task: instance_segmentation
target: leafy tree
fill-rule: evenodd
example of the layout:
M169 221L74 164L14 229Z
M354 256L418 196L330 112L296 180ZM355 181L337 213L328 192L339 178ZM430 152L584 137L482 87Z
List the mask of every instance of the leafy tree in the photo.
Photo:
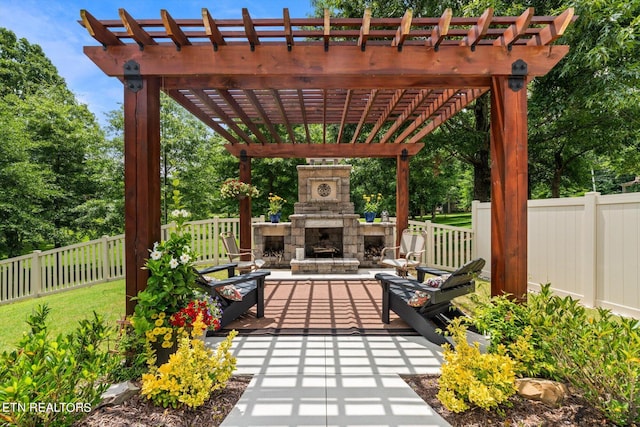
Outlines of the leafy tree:
M535 197L559 196L579 193L591 187L591 169L615 168L632 175L638 174L640 139L638 133L640 97L638 88L640 1L624 2L617 0L545 1L540 0L513 2L486 0L405 1L397 0L384 2L333 0L317 0L312 2L318 15L326 7L338 16L361 17L366 7L371 8L373 16L401 16L406 9L413 9L413 16L439 16L446 7L452 8L455 15L478 16L488 7L493 7L496 15L519 15L527 7L534 7L537 15L552 15L573 6L579 18L569 28L561 42L572 46L569 55L546 76L535 80L529 87L530 175L532 192ZM474 168L474 199L488 200L490 196L489 130L490 126L490 94L485 94L425 139L429 150L441 148Z
M0 152L0 164L6 165L0 175L0 186L3 192L2 211L3 220L0 253L8 255L20 254L26 250L52 245L57 246L82 238L83 234L78 224L75 209L94 198L101 180L96 177L89 158L90 147L100 142L103 136L93 116L85 106L78 103L39 46L30 44L24 39L18 40L11 31L0 28L0 132L6 141Z
M0 27L0 98L8 94L13 94L23 98L38 91L43 87L52 86L65 86L64 80L58 74L54 66L44 54L40 46L30 44L25 38L17 39L16 34L5 28Z

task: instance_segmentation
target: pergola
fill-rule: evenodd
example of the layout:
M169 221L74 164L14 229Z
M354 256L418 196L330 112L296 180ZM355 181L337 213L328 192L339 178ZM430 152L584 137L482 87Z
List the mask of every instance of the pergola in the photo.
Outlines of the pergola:
M400 18L373 18L368 10L361 19L331 17L327 10L321 18L291 18L286 7L281 18L255 19L243 8L241 19L217 19L205 8L200 18L175 19L165 10L160 10L160 19L136 19L120 8L118 20L99 20L83 9L80 22L102 46L84 46L84 52L106 74L124 82L125 204L125 230L127 313L133 312L134 303L129 299L145 288L148 273L141 269L154 242L160 240L160 91L164 92L227 140L226 149L240 160L239 175L242 181L251 182L251 158L323 158L390 157L396 159L396 214L398 231L408 226L409 159L423 147L422 139L485 92L491 91L492 258L491 262L492 294L524 295L527 290L527 83L535 77L544 75L568 53L568 45L552 45L574 18L572 8L557 16L535 16L532 7L517 17L496 17L490 8L477 18L454 17L448 8L439 18L417 18L409 10ZM251 200L240 201L240 246L251 247ZM322 124L323 140L311 140L310 124ZM327 126L338 127L337 140L327 140ZM352 137L345 137L346 125L356 125ZM293 130L297 125L306 136L301 140Z

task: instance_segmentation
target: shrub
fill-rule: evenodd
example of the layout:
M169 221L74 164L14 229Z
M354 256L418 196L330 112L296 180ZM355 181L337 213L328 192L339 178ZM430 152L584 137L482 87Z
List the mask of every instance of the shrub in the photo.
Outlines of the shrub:
M180 340L177 352L171 355L168 362L156 368L150 364L151 371L142 376L142 386L141 393L157 405L175 408L182 405L193 408L200 406L208 399L213 391L225 387L236 366L236 360L230 351L233 338L237 335L236 331L229 332L227 338L219 345L215 355L212 350L206 347L203 341L197 338L199 328L195 327L193 333L194 337L183 336Z
M597 408L611 421L619 425L634 425L640 423L640 320L613 316L609 310L587 311L578 301L569 297L561 298L544 292L534 297L532 302L540 316L545 318L544 330L547 335L546 344L557 365L559 373L583 394L586 399Z
M2 414L3 421L20 426L46 425L53 426L67 426L86 415L101 399L101 395L109 385L105 380L107 373L113 368L115 359L111 357L103 344L114 331L110 328L106 327L102 318L94 312L92 320L80 320L78 328L69 334L50 338L48 334L46 322L50 310L47 305L40 305L27 319L30 329L20 341L17 349L11 352L3 352L0 356L0 402L11 402L10 411Z
M536 375L569 382L595 407L599 409L609 420L619 425L631 425L640 423L640 335L640 320L615 317L608 309L586 310L579 301L568 297L562 298L551 294L550 285L546 283L538 294L529 294L527 304L520 304L502 296L492 298L489 302L480 304L472 322L481 330L488 332L491 338L490 352L509 355L518 362L517 373L532 376Z
M532 310L531 306L517 302L506 295L493 297L488 301L479 301L476 297L474 301L478 304L473 317L472 322L477 329L489 335L490 339L489 352L509 355L516 363L516 373L518 377L527 376L531 377L540 376L548 378L556 378L555 368L544 342L540 327L544 323L544 319L538 318L537 310Z
M437 397L448 410L455 412L462 412L470 408L469 404L473 404L486 410L496 408L501 404L507 402L509 397L516 393L515 380L514 361L506 355L493 354L489 353L481 354L479 348L479 344L469 345L466 336L466 327L461 324L460 319L456 319L449 325L448 330L452 337L455 345L454 351L449 344L444 344L444 361L441 375L438 381L440 387Z

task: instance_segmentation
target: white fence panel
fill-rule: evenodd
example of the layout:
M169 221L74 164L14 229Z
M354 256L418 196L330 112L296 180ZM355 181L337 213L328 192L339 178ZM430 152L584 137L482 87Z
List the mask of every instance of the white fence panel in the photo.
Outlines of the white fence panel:
M596 266L596 280L595 299L597 305L622 313L629 313L640 319L640 193L629 193L613 196L598 196L595 212L596 238L597 245L595 258Z
M113 280L125 278L125 252L124 235L110 237L106 236L100 239L45 251L36 251L28 255L0 261L0 304L17 300ZM216 217L212 219L191 222L187 223L187 230L192 234L192 247L199 254L196 264L219 264L227 259L221 248L219 236L223 231L230 231L239 236L239 218L220 218ZM166 239L176 224L162 226L161 238ZM264 217L252 218L252 221L264 221Z
M608 308L617 314L640 318L640 193L632 193L602 196L598 193L588 193L583 197L556 199L534 200L528 202L528 284L530 290L538 290L541 284L550 283L553 291L559 295L577 298L586 306ZM491 228L490 203L473 202L473 221L476 256L491 260ZM490 277L488 269L485 274Z

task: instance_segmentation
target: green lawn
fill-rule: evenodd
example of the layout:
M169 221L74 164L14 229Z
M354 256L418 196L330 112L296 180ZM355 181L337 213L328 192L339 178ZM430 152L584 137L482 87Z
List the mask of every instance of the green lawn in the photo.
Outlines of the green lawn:
M63 333L68 333L76 327L78 321L84 318L91 318L93 310L103 316L110 326L117 326L117 320L122 319L125 313L125 280L117 281L90 286L2 305L0 305L0 352L7 350L13 350L23 334L29 328L25 321L27 316L37 305L47 303L51 309L49 316L49 332L53 336ZM219 279L226 278L226 271L210 274Z
M435 219L431 222L435 223L454 226L461 227L471 228L472 224L471 212L465 212L463 213L443 214L437 215ZM425 217L424 220L430 219L430 217Z
M52 336L72 331L80 319L93 317L91 312L95 311L103 316L109 325L116 326L116 321L124 316L125 310L125 280L120 280L112 282L105 283L16 302L0 306L0 351L13 350L24 332L28 330L26 322L27 315L38 305L46 303L52 309L48 319L49 331Z

